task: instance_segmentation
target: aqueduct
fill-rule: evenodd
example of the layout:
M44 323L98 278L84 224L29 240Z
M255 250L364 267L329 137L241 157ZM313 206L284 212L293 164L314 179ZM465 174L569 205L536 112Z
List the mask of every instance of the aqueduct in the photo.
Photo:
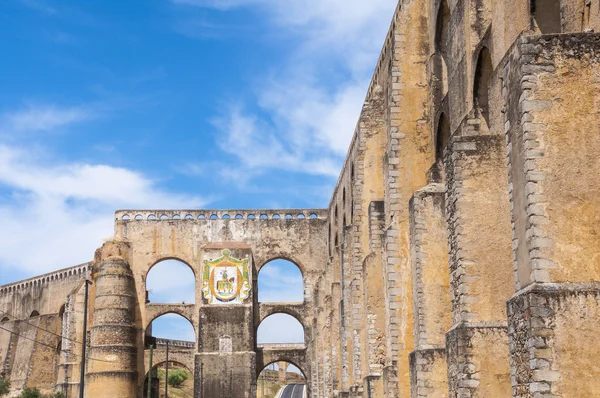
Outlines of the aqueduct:
M0 357L2 372L16 389L31 386L77 394L84 306L84 280L91 279L89 311L90 349L85 359L86 397L141 397L148 366L143 345L147 326L160 314L177 313L192 322L196 341L180 348L179 361L195 371L195 398L249 397L256 397L256 378L265 364L281 361L292 362L304 371L312 398L349 397L395 398L418 397L600 397L600 344L595 343L600 332L600 133L600 20L600 1L551 0L408 0L398 2L345 161L326 210L128 210L115 212L114 237L100 248L91 262L0 287ZM195 281L195 303L147 303L146 274L155 263L176 258L191 267ZM289 259L299 266L305 282L302 303L259 303L256 278L263 265L276 258ZM294 316L304 327L303 345L259 345L256 334L260 323L275 312Z

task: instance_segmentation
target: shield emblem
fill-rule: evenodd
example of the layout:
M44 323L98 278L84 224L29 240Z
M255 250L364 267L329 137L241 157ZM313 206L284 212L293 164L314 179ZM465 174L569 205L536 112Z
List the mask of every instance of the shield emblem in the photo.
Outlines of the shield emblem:
M242 303L245 299L249 297L250 287L250 283L248 273L248 260L244 259L240 260L230 256L230 250L222 250L223 256L211 261L204 259L204 267L202 289L204 296L209 302L209 304L231 304Z
M218 299L224 302L230 301L236 298L240 292L242 275L238 267L229 263L222 263L217 266L214 266L210 272L210 280L209 282L212 294Z

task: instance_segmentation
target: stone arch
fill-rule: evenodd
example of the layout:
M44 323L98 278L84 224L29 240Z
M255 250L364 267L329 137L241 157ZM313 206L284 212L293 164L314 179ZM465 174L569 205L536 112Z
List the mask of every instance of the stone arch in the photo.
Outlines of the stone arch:
M187 261L187 260L177 256L160 256L154 259L154 260L148 268L145 273L144 279L144 283L146 281L148 273L157 265L162 262L166 261L171 260L177 261L183 263L189 267L191 269L195 276L196 276L196 271L193 266L192 266L190 261Z
M305 333L306 335L308 322L305 313L306 309L303 304L297 305L291 305L272 303L266 304L259 304L259 316L258 323L256 327L257 328L263 320L267 318L272 315L279 314L284 314L289 315L295 318L304 328Z
M450 124L448 118L445 113L442 112L439 117L437 122L435 140L434 139L435 144L436 162L443 162L443 153L451 134L450 128Z
M36 310L32 311L32 312L29 317L30 318L38 317L40 315L38 311Z
M160 352L155 352L156 357L157 361L153 363L152 369L147 369L149 364L145 363L147 371L143 375L142 385L143 387L142 393L142 397L147 398L148 385L147 385L150 373L153 372L160 367L164 367L166 361L163 354L162 357ZM173 365L184 368L192 374L192 379L194 376L194 365L193 360L191 363L188 358L184 358L175 354L169 353L169 367L170 369ZM189 358L193 359L193 355Z
M450 16L450 10L446 0L442 0L439 5L437 13L433 46L434 52L431 62L432 72L434 79L435 98L436 102L440 102L446 95L448 91L447 47L448 45L448 28Z
M281 256L270 259L262 264L257 271L255 284L258 299L262 302L298 302L300 303L305 301L305 274L302 265L286 256ZM289 299L268 299L264 300L264 290L262 290L261 285L268 284L269 276L266 276L267 272L266 270L272 267L282 274L282 276L290 279L286 286L282 284L278 295L286 294L289 298L291 294L293 298ZM291 279L299 277L298 283ZM278 289L277 284L273 289ZM282 288L286 288L284 293Z
M530 0L530 10L532 17L532 21L533 27L540 31L540 33L545 34L561 33L562 29L561 22L561 4L560 0Z
M297 260L291 256L284 254L280 254L269 258L259 263L257 267L257 275L264 266L273 261L278 260L284 260L293 263L300 271L304 279L306 272L306 268L301 261Z
M146 314L149 315L144 326L144 330L147 334L148 329L155 320L166 315L173 314L180 316L188 321L194 331L195 342L196 340L196 327L193 318L194 306L190 304L190 310L186 311L178 306L164 306L147 306L146 310ZM158 308L156 312L152 311L152 307L168 307L166 308ZM160 338L160 335L155 337Z
M447 51L448 35L448 28L450 17L450 11L447 0L442 0L439 5L437 13L435 29L435 49L443 55L445 56Z
M180 271L186 273L188 268L193 275L192 279L194 283L189 289L185 289L190 296L187 300L180 300L174 301L171 299L161 304L175 303L180 304L184 302L191 304L195 303L196 299L197 277L197 273L193 266L187 261L180 257L170 256L165 256L156 259L148 268L142 280L146 294L147 302L150 302L150 290L148 285L150 274L161 264L171 261L175 262L179 265L181 264L185 266L186 271ZM185 279L187 283L190 280Z
M482 123L479 128L490 130L489 90L493 69L491 54L488 48L484 46L479 52L474 78L473 91L473 100L474 108Z
M264 325L266 320L274 316L279 315L283 315L288 316L292 318L301 326L303 334L302 343L292 342L279 343L275 342L257 343L260 344L302 344L306 345L309 339L309 335L310 335L307 324L298 314L291 313L283 310L279 310L268 315L263 318L256 324L255 329L255 341L259 342L258 341L259 334L261 326Z

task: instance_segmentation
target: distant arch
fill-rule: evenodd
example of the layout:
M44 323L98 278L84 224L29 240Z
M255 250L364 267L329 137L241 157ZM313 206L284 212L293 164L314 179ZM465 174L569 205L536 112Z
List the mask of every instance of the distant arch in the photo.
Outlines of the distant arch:
M284 355L282 359L272 360L269 363L265 364L259 372L257 377L260 377L260 374L271 365L281 363L279 362L284 362L290 365L292 365L300 371L302 377L304 378L305 382L307 382L307 377L305 372L303 368L300 366L292 359Z
M435 141L436 149L436 161L442 161L443 157L444 150L450 138L450 124L448 119L445 113L441 113L438 119Z
M30 314L29 318L39 317L38 316L40 315L38 311L36 310L35 310Z
M489 129L490 125L489 104L489 91L491 79L493 72L493 68L491 54L487 47L483 47L479 53L474 79L473 92L473 101L475 109L485 124L485 128Z
M5 316L6 317L3 317L0 321L0 323L4 323L9 321L9 318Z

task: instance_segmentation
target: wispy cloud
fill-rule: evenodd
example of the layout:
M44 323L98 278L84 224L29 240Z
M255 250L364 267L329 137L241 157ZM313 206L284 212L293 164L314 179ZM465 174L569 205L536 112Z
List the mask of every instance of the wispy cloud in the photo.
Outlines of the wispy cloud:
M337 176L358 119L364 96L397 0L293 0L289 1L269 0L170 0L181 7L196 7L226 10L242 7L253 7L261 10L266 16L274 36L289 36L297 43L284 57L283 65L278 65L278 69L271 69L256 78L255 102L258 106L257 112L237 100L224 107L226 111L216 119L221 149L237 158L240 170L267 170L278 169L328 177Z
M186 208L203 206L208 200L202 197L171 192L164 189L154 180L141 172L105 164L94 164L57 159L56 155L43 148L29 144L20 146L0 144L0 217L3 225L0 229L0 270L17 270L30 275L89 261L103 240L112 236L113 226L112 213L118 208ZM46 111L26 110L0 116L0 120L4 121L3 132L15 135L34 131L51 131L85 121L90 117L85 111L49 106Z
M57 13L56 9L50 6L45 2L42 0L19 0L21 4L22 4L27 7L43 13L49 15L53 15L57 14Z
M0 121L0 130L6 133L11 133L48 131L88 120L97 117L97 113L90 108L82 107L61 107L54 105L41 105L30 105L25 109L20 110L3 115Z

